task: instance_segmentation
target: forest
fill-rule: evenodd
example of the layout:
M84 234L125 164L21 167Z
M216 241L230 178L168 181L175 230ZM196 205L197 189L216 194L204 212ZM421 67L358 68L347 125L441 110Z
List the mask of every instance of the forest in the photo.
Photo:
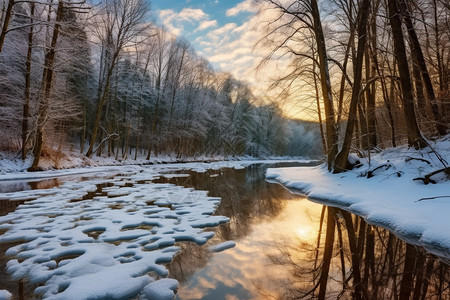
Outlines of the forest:
M35 158L29 170L39 170L39 158L63 151L79 151L89 157L94 155L114 157L118 160L145 156L147 160L162 153L188 157L224 155L237 156L248 155L257 157L273 155L320 155L322 150L311 132L318 132L318 125L287 119L276 102L255 97L248 85L233 78L230 74L214 70L206 59L199 56L187 40L175 36L151 22L150 2L140 0L106 0L97 5L74 1L9 1L1 1L0 74L0 150L18 153L24 159L30 155ZM290 137L304 137L306 131L309 138L300 144Z
M450 38L449 5L446 0L330 0L319 2L315 0L286 1L276 0L255 0L260 15L265 15L264 32L256 47L261 46L268 50L260 65L275 61L283 65L281 75L272 78L271 97L255 96L252 87L229 74L213 68L207 60L199 55L186 39L175 36L151 21L150 3L143 0L107 0L97 4L81 1L31 1L1 0L0 68L0 150L18 153L23 159L31 155L34 159L29 170L38 170L41 156L63 151L78 151L90 158L94 155L114 157L120 159L143 157L149 159L160 154L194 157L198 155L264 156L275 155L318 155L326 153L329 171L340 172L352 167L348 154L355 151L361 156L370 156L370 152L407 143L411 147L422 148L428 145L427 140L446 135L450 121ZM287 119L280 104L287 99L314 103L318 124Z
M315 98L321 132L329 170L338 173L352 168L349 152L357 152L359 156L370 157L370 152L406 144L417 149L429 146L427 140L444 136L448 131L450 120L450 6L447 0L331 0L327 1L307 0L292 1L264 0L260 13L273 15L266 25L267 33L260 43L272 46L272 50L266 58L264 64L276 59L284 59L286 63L286 72L275 80L273 85L285 96L301 99L306 87L313 93L308 98ZM444 168L448 169L443 159Z

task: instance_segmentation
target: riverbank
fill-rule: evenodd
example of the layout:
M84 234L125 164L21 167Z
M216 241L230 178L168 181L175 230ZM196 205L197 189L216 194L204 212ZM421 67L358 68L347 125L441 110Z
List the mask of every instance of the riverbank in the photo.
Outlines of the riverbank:
M448 165L450 157L450 135L435 142L430 142L431 147L420 150L410 149L403 147L388 149L376 154L372 154L370 160L358 158L360 164L352 170L339 174L330 174L325 165L313 167L303 167L268 169L265 178L278 182L297 193L305 194L310 200L332 206L339 207L361 216L369 223L387 228L406 241L423 247L435 254L450 258L450 219L447 214L450 209L450 180L443 171L429 177L430 184L425 184L427 175L437 170L444 168L443 162Z
M145 155L139 155L134 160L134 154L124 158L121 157L116 159L115 156L94 156L90 158L76 151L55 151L51 153L47 152L42 155L39 166L44 171L49 171L80 168L86 168L104 166L144 165L166 163L207 162L229 160L240 160L244 158L238 158L226 156L215 156L179 157L175 154L171 155L165 155L153 156L148 160ZM0 175L4 175L10 173L14 173L25 172L31 166L33 158L30 154L24 161L19 157L17 153L0 152Z
M136 168L152 165L161 171L166 168L172 170L190 170L198 172L204 172L209 169L216 170L222 168L229 168L240 169L256 163L272 163L276 162L283 163L310 163L315 164L319 161L302 158L280 158L260 159L249 157L241 157L230 160L217 157L208 159L196 160L196 158L189 158L185 160L177 160L168 157L164 158L156 158L150 161L142 160L130 160L120 161L99 158L96 164L90 165L85 165L80 167L76 164L70 165L63 169L51 169L43 171L32 172L28 172L22 163L15 163L14 161L0 160L0 164L8 165L9 169L1 169L0 176L0 182L36 180L62 177L67 176L73 176L104 173L105 176L120 173L129 168L136 170Z
M134 154L129 156L125 159L117 159L114 157L102 157L96 156L89 158L78 152L66 151L58 154L44 155L41 159L40 166L43 171L33 172L26 171L31 165L32 161L32 157L30 156L23 160L15 153L0 152L0 180L21 179L37 178L61 176L102 171L106 166L106 170L117 169L117 167L135 165L142 166L147 165L170 164L198 163L202 164L206 163L223 162L242 162L245 166L249 162L285 161L289 162L296 161L315 161L310 159L302 157L275 157L259 158L247 156L229 156L219 155L209 156L205 155L192 157L177 157L177 154L153 156L148 160L143 154L134 159Z

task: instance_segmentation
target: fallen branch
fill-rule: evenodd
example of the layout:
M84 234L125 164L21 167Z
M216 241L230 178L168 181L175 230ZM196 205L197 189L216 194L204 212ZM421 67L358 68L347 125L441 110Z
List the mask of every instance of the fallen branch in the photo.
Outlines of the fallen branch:
M381 165L372 170L370 170L368 171L366 176L368 177L366 178L370 178L374 176L373 173L377 170L381 168L385 167L385 170L387 170L393 165L389 164L385 164Z
M445 173L447 177L449 177L450 179L450 169L449 167L445 167L447 168L440 169L432 172L428 174L423 177L419 177L412 179L415 180L422 180L424 184L428 184L430 183L435 184L436 182L435 180L431 179L431 177L437 174L441 173Z
M425 200L429 200L441 198L450 198L450 196L436 196L432 197L428 197L420 198L421 199L414 201L417 202Z
M92 153L96 153L101 146L107 141L110 139L114 139L119 137L120 136L116 133L112 133L112 134L107 135L100 143L92 152Z
M408 156L405 160L405 162L408 162L412 160L416 160L424 162L431 166L431 164L428 160L421 158L410 157Z

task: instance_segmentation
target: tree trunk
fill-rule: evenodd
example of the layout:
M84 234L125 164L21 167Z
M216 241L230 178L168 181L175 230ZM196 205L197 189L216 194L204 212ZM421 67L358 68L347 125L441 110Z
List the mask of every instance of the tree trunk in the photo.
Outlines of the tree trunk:
M326 128L327 156L328 171L332 171L334 168L337 151L337 136L335 120L334 106L332 96L331 83L329 73L327 52L326 49L325 38L323 32L317 0L311 0L311 11L313 19L313 24L319 59L319 63L322 95L324 103Z
M26 64L25 83L24 103L23 108L22 131L22 159L25 160L26 156L27 147L26 147L28 140L28 124L29 110L29 106L31 91L31 62L32 58L33 38L33 32L34 28L32 24L29 29L28 40L28 44ZM31 1L30 6L30 24L33 23L35 7L35 3Z
M370 67L370 73L368 77L366 77L366 82L370 79L376 77L377 73L377 31L377 25L376 23L378 10L380 1L376 1L375 5L372 8L372 12L373 10L371 21L369 25L369 46L367 53L370 59L367 60ZM377 141L376 118L376 93L377 89L376 86L376 82L369 90L367 97L367 111L368 133L368 141L370 150L377 146L378 142Z
M0 36L0 54L2 51L6 35L8 33L8 29L12 14L13 7L15 3L14 0L9 0L8 3L4 17L4 21L2 25Z
M333 172L338 173L347 170L348 164L348 157L350 150L356 119L357 108L360 96L362 72L363 60L367 37L367 22L370 6L370 0L363 0L360 17L358 24L358 38L357 55L356 59L354 81L352 89L352 96L344 140L341 151L339 153L336 158L336 166Z
M316 72L316 65L317 64L313 63L313 70L314 84L316 100L318 115L319 126L321 139L322 143L323 153L328 153L325 136L324 133L322 115L320 103L320 98Z
M56 46L61 25L60 24L63 13L63 1L59 0L56 15L56 19L50 46L45 56L42 84L42 93L40 98L38 116L35 142L34 147L34 159L29 171L37 171L41 154L42 152L44 141L43 131L48 118L48 112L54 76L54 63L56 52Z
M93 153L93 149L96 141L101 118L103 110L103 106L105 103L109 95L109 91L110 83L112 75L118 55L119 55L119 50L114 53L113 59L108 71L105 83L105 86L97 103L96 111L96 115L93 130L91 135L90 144L88 150L86 154L87 157L91 157Z
M448 127L444 122L437 103L431 79L428 71L423 53L414 27L410 16L406 0L400 0L400 4L404 22L406 26L408 34L411 47L412 56L417 63L421 73L426 93L431 106L431 110L433 114L434 119L436 123L436 129L440 135L445 135L447 131Z
M331 262L333 251L334 240L335 234L335 223L336 209L332 207L327 207L327 224L325 241L325 245L323 257L323 262L319 282L320 285L318 299L323 300L326 298L326 290L328 279L329 270Z
M125 140L125 150L122 154L122 157L125 161L128 157L129 145L129 140L131 132L131 123L129 123L127 127L127 132Z
M389 17L392 31L394 46L394 54L398 65L402 94L402 100L404 117L406 122L408 143L409 147L414 147L418 149L426 147L426 143L418 127L417 120L414 107L414 103L412 91L412 86L407 57L402 28L402 24L397 0L388 0L388 5Z

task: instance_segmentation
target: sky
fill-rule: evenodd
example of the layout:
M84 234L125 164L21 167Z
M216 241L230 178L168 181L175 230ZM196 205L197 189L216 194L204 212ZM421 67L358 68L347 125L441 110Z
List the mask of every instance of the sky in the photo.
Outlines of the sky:
M257 6L253 0L208 0L204 1L196 0L152 0L152 8L153 14L159 24L164 26L167 30L173 34L187 39L199 55L207 59L213 66L217 70L229 72L237 79L245 81L254 86L258 85L261 90L264 84L261 79L256 76L255 68L264 54L260 51L254 50L254 46L261 36L256 27L260 23L256 14Z
M208 60L217 71L229 72L237 79L247 83L251 86L254 94L261 99L269 94L269 99L275 99L281 106L288 117L315 120L316 112L311 113L310 103L303 104L298 101L294 101L277 98L277 93L268 90L274 76L282 74L285 70L285 59L274 60L257 69L261 61L269 53L269 49L258 43L265 34L267 23L278 17L273 10L260 10L256 0L208 0L204 1L196 0L151 0L153 15L158 25L164 26L168 31L177 36L186 38L198 54Z

